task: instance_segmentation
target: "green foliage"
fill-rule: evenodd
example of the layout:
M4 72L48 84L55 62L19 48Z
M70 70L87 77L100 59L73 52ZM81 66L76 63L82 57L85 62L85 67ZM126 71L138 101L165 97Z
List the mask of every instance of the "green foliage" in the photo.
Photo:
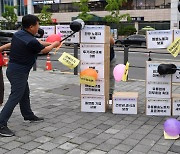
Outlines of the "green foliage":
M94 17L90 14L87 12L90 12L88 5L89 0L80 0L80 2L75 2L74 5L78 6L81 13L78 14L78 18L79 18L86 22L87 21L88 21Z
M119 26L122 19L127 19L127 21L131 21L130 15L128 13L126 14L120 14L120 8L123 4L127 2L127 0L106 0L107 4L105 8L105 10L110 12L110 15L105 16L105 18L104 18L106 22L110 23L114 23L116 24L118 29L119 29Z
M17 16L14 10L15 9L17 9L17 6L11 6L5 5L5 11L6 12L2 13L2 17L5 18L5 22L7 22L6 29L15 29L15 25L17 21ZM4 20L2 20L1 25L3 24Z
M49 6L43 5L43 7L40 14L39 13L38 17L40 20L40 24L43 25L48 25L52 24L52 18L51 20L52 14L52 13L48 11Z
M137 32L134 26L130 25L126 26L121 26L121 28L119 28L118 33L118 35L125 35L126 36L134 34L136 32Z

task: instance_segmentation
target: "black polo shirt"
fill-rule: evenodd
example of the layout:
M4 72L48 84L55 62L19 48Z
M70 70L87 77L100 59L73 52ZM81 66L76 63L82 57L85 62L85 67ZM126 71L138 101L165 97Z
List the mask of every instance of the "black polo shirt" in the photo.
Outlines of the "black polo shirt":
M29 72L36 60L37 56L38 53L45 48L42 44L40 44L38 40L30 33L24 30L20 30L13 35L11 43L10 56L10 60L8 66L9 69L11 69L22 72Z

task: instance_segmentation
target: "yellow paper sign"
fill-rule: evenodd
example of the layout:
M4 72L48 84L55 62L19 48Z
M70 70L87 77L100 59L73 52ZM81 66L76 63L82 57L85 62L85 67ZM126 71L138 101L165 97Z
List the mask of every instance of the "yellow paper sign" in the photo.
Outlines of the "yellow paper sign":
M71 69L75 68L79 63L81 61L71 55L65 52L64 52L58 60L63 64Z
M172 136L168 135L164 130L164 138L167 139L178 139L179 137L179 135L175 136Z
M83 75L84 76L80 76L80 82L81 84L85 84L91 86L96 86L96 81L94 77L87 76Z
M166 49L175 57L176 57L180 51L180 37L179 37Z
M127 81L127 79L129 68L129 62L127 62L125 67L125 71L123 77L122 76L122 81Z

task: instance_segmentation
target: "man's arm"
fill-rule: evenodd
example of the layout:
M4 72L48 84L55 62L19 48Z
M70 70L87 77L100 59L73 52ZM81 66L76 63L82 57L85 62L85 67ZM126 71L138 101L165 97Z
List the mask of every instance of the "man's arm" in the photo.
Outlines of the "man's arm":
M45 54L49 52L54 48L58 47L60 44L60 43L61 42L58 41L54 42L50 45L46 47L42 50L41 49L41 53Z
M46 47L47 46L51 45L52 43L39 40L38 40L42 45Z
M0 46L0 52L4 51L2 50L10 49L11 45L11 43L7 43L7 44Z

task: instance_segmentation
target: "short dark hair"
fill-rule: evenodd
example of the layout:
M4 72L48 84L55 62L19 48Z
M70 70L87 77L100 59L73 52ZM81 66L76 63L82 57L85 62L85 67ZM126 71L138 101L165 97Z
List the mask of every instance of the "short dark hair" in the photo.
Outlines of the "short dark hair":
M29 14L24 16L23 15L22 22L22 27L25 28L29 28L32 24L33 26L37 24L37 22L39 22L40 21L38 17L34 15Z

